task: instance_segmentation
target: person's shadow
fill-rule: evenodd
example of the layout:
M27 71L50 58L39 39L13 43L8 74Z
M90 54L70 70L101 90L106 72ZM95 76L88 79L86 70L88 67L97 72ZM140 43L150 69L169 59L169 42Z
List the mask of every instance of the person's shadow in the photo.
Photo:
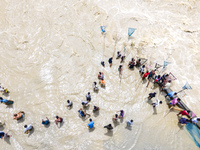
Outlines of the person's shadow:
M29 133L28 137L29 137L33 134L35 130L34 127L33 128Z
M100 116L99 115L99 110L98 110L94 112L93 111L94 117Z
M13 104L10 104L9 106L8 104L6 108L13 108Z
M111 137L113 136L113 131L111 130L107 130L107 133L103 134Z
M43 126L46 128L49 128L51 123L50 121L49 124Z
M156 107L153 107L153 112L154 110L153 115L155 115L157 114L157 110Z
M4 140L5 141L10 145L11 145L10 138L11 137L8 137L4 138Z
M121 123L123 123L124 119L124 117L121 117L120 120Z
M132 126L128 126L128 124L125 128L131 131L132 130Z
M95 129L95 127L91 128L89 128L89 132L93 132Z
M120 123L117 121L113 120L113 123L115 127L119 125Z
M23 123L25 121L25 117L22 118L18 120L17 119L17 123Z
M63 126L64 122L65 121L63 121L58 124L60 125L57 125L59 129L60 128Z
M72 106L67 106L67 109L70 110L73 108L73 104Z

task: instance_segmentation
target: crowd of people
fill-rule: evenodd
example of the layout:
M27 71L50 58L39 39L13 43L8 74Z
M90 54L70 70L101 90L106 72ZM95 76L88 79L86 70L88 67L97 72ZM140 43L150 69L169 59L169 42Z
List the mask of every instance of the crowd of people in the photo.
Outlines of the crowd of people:
M141 76L142 80L147 80L151 81L155 84L158 84L161 88L161 90L165 90L169 88L172 80L171 79L169 75L170 74L157 75L155 74L156 70L156 69L149 70L149 68L145 67L144 63L142 63L140 58L136 60L132 57L131 60L128 64L128 69L132 69L135 67L139 69L139 72ZM81 102L82 109L81 107L78 111L79 116L84 118L87 116L89 117L89 121L88 126L89 130L94 128L94 122L90 116L92 116L84 111L84 108L86 108L90 105L91 100L92 100L90 91L86 95L86 100L82 101ZM119 110L114 114L112 119L114 124L115 123L119 121L118 120L123 118L125 114L125 110ZM119 75L122 75L123 64L125 60L126 56L122 56L122 55L118 50L116 59L121 59L120 64L118 69L119 73ZM198 123L196 122L200 120L200 118L196 118L188 119L181 117L178 121L182 124L186 124L189 122ZM103 72L99 72L98 76L99 82L100 87L104 87L106 86L105 82L104 73ZM24 111L20 111L20 112L13 114L13 119L19 120L24 118L22 117L26 116ZM31 133L29 132L35 128L30 124L28 125L24 125L24 133L26 134ZM169 105L175 106L178 103L180 99L179 98L175 98L175 99L170 100ZM59 116L55 116L55 123L56 125L63 122L63 118ZM10 137L12 136L7 133L2 132L4 131L0 131L0 138L5 138ZM94 92L98 92L99 88L96 81L94 81L92 85L93 89ZM156 101L151 104L154 108L159 106L163 102L157 99L156 100ZM7 105L12 104L7 102L14 102L11 100L3 99L1 96L0 99L1 103L3 103ZM70 109L73 107L73 103L71 100L67 100L67 108ZM113 128L112 123L108 123L110 124L103 126L108 130L113 130ZM46 116L46 120L42 120L42 124L46 126L51 122L49 120ZM156 92L152 92L154 93L149 93L148 101L149 100L150 100L156 96ZM180 112L176 115L184 115L189 116L189 112L188 112L184 110ZM178 93L174 92L170 92L165 96L171 98ZM125 121L127 126L132 126L133 124L133 119ZM93 108L93 113L97 113L100 109L98 106L94 105ZM3 87L0 87L0 91L4 93L9 93L9 91ZM112 65L113 57L112 57L108 59L109 66L112 67ZM105 62L101 60L101 64L104 68L105 66ZM6 124L0 123L1 126L5 125Z

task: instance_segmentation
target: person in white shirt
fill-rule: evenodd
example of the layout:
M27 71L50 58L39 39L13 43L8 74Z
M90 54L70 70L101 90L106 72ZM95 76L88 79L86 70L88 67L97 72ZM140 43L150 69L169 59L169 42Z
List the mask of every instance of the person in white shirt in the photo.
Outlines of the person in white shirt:
M156 98L156 102L151 104L154 106L152 107L156 107L160 105L161 103L162 105L162 101L161 101L157 99Z
M72 107L73 103L69 100L67 100L67 107Z
M27 125L24 126L25 130L24 128L24 133L28 134L33 128L33 127L31 124L27 126Z
M133 120L130 120L126 122L127 124L127 126L129 126L133 125Z

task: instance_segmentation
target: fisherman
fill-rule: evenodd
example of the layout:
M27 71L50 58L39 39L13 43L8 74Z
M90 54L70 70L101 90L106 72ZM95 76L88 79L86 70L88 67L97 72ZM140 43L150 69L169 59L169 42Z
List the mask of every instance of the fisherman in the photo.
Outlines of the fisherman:
M185 118L181 118L180 120L179 118L179 123L182 124L187 124L191 121Z
M122 56L121 58L121 62L119 63L123 63L125 59L125 56Z
M135 59L133 57L132 59L129 63L128 65L131 70L134 66L135 64Z
M155 77L154 83L159 83L160 79L161 81L161 76L159 75Z
M106 128L109 130L112 130L113 128L111 124L108 125L103 127Z
M120 65L118 69L120 76L122 73L122 69L123 65Z
M94 106L93 112L95 112L99 110L100 108L98 106Z
M163 74L161 78L162 82L162 83L166 81L169 76L169 74L165 74L167 73Z
M95 81L93 84L93 89L94 91L98 91L99 90L97 86L97 83Z
M191 119L192 123L197 124L198 121L200 121L200 118L195 117Z
M110 57L108 61L110 65L111 68L112 64L112 58L113 60L112 56L111 59Z
M176 95L177 95L177 93L172 91L168 93L165 97L169 96L171 98Z
M113 121L117 122L119 118L117 117L119 117L117 113L113 116Z
M28 134L33 128L33 127L30 123L30 125L26 126L28 125L24 125L24 129L25 127L24 132L26 134Z
M116 59L119 59L121 56L120 52L118 50Z
M48 118L46 117L47 120L44 121L42 118L42 124L44 125L48 125L50 122Z
M138 59L136 62L136 67L140 67L141 63L141 59Z
M171 101L169 104L173 106L175 106L181 99L177 97L172 100Z
M154 106L152 107L156 107L160 105L161 103L162 105L162 101L161 101L157 99L156 98L156 102L151 104Z
M85 113L82 109L81 107L78 111L81 117L86 117L86 115L89 115L90 117L90 114Z
M6 105L13 104L13 101L11 100L3 99L1 96L0 98L0 102L6 104Z
M185 115L189 117L189 115L190 111L188 110L189 111L184 110L182 111L180 111L177 115L178 117L181 113L181 116Z
M167 80L169 81L167 83L163 82L165 83L162 87L162 88L160 89L165 90L169 89L171 84L171 80Z
M25 114L25 112L23 111L22 111L18 112L18 113L13 115L13 119L18 119L16 120L22 119Z
M127 124L127 126L129 126L133 125L133 120L130 120L126 122Z
M121 110L117 112L120 112L119 117L119 118L123 118L124 116L124 110Z
M151 79L155 74L155 70L153 70L149 73L148 78L149 79Z
M101 64L104 68L105 66L105 65L104 61L101 61Z
M140 69L139 72L142 74L144 74L144 70L145 66L144 64Z
M91 101L91 96L89 91L87 95L86 94L86 99L87 101Z
M104 77L103 72L99 72L98 77L98 79L102 79L100 80L104 79Z
M87 107L89 102L90 101L83 101L81 102L82 106Z
M156 92L152 93L149 93L149 97L148 98L149 100L153 98L154 96L155 98Z
M105 80L103 79L99 81L99 84L103 87L105 87Z
M147 70L146 72L143 76L142 79L144 80L149 74L149 72Z
M58 116L56 116L56 121L55 119L56 126L58 123L62 123L63 122L63 118L62 118Z
M8 135L8 133L4 133L3 131L0 131L0 138L2 139L7 137L11 137L13 135Z
M91 118L89 119L90 123L89 121L88 126L90 129L94 127L94 120L93 122Z
M72 107L73 103L69 100L67 100L67 107L70 108Z

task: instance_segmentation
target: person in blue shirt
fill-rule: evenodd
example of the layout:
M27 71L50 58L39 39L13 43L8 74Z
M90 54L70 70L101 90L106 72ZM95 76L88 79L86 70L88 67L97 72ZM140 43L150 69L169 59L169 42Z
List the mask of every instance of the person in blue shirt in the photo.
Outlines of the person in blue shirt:
M47 120L44 121L42 118L42 124L47 125L50 123L49 119L46 117Z
M174 96L175 95L177 95L177 93L172 91L173 92L169 92L165 97L169 96L170 98Z
M91 118L89 119L90 123L89 121L88 126L90 129L94 127L94 120L93 122Z
M111 68L112 64L112 58L113 60L112 56L111 59L110 57L108 61L110 65Z

